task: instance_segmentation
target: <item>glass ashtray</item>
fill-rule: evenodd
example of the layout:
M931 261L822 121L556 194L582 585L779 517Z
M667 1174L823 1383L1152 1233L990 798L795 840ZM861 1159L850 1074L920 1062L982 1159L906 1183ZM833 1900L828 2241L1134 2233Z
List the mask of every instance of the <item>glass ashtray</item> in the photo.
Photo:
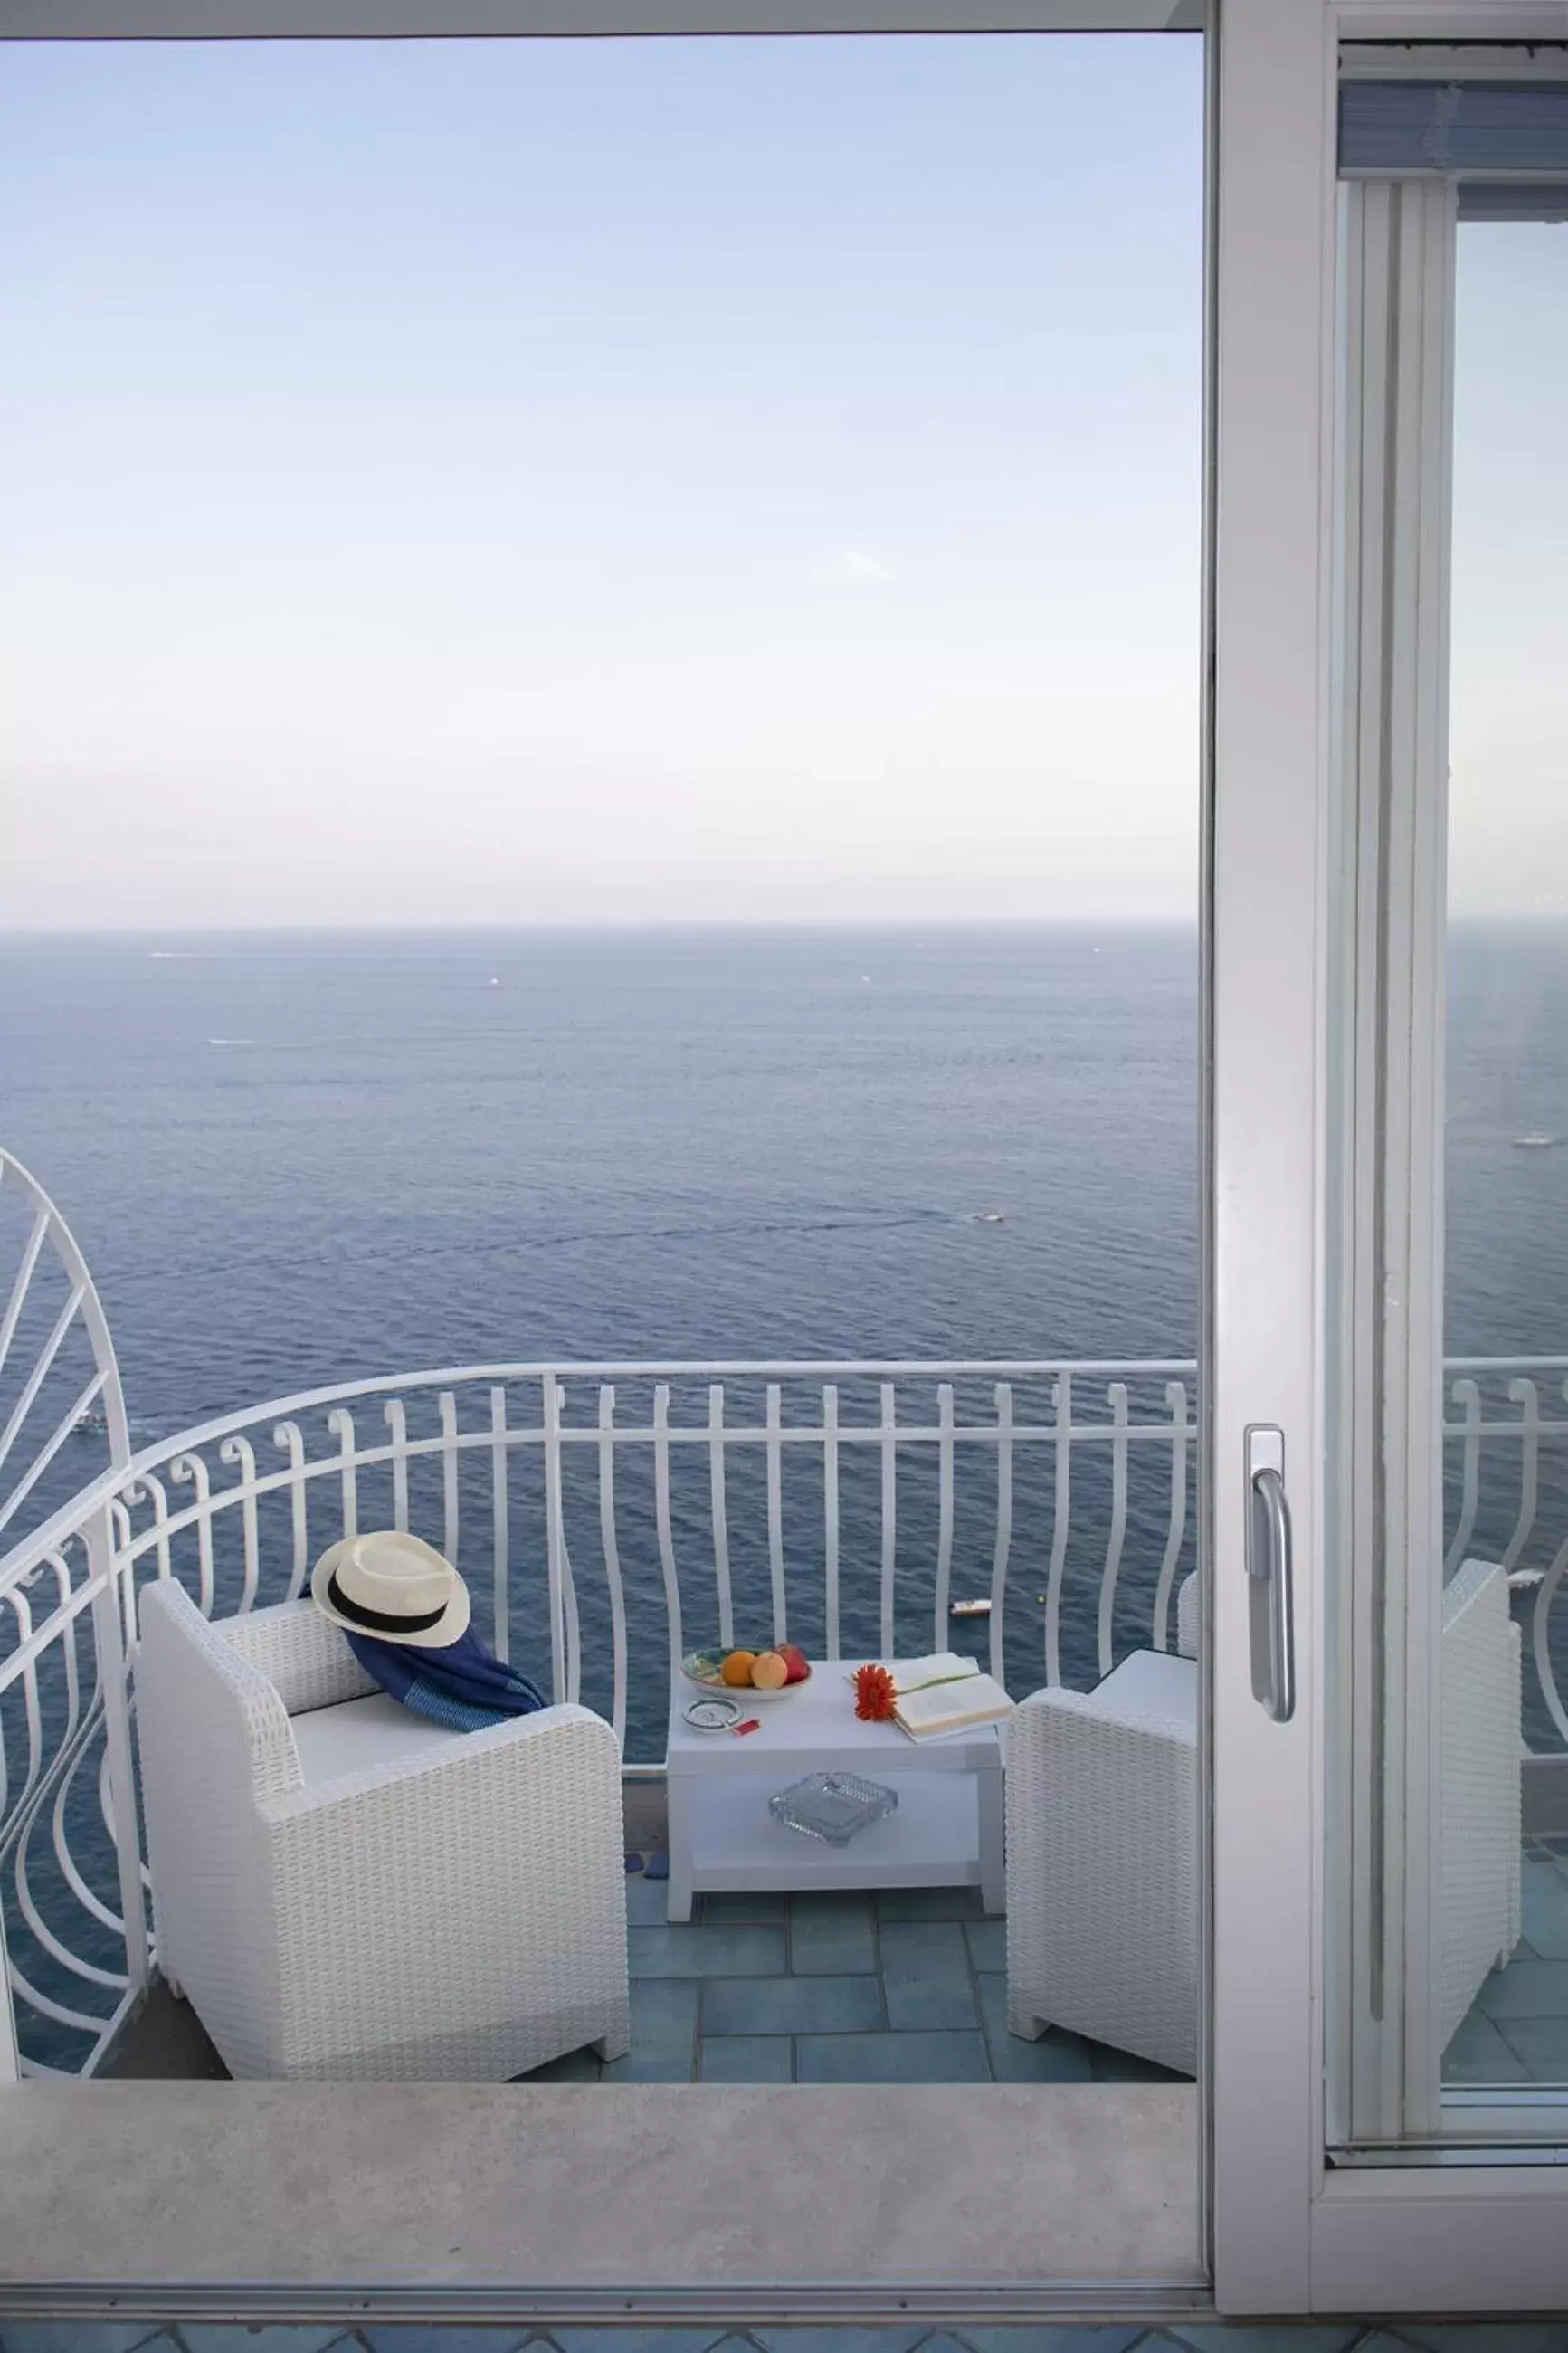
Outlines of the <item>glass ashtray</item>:
M837 1848L845 1847L864 1830L894 1812L899 1803L896 1791L846 1772L820 1772L809 1776L768 1799L770 1814L784 1826Z

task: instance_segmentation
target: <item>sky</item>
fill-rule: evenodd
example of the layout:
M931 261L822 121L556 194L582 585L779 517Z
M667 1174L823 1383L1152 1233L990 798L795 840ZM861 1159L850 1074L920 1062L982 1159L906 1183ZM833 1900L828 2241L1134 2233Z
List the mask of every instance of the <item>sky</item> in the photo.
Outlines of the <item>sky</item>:
M17 927L979 918L1192 919L1196 902L1201 304L1201 54L1191 37L6 46L0 65L0 923Z
M1455 916L1561 918L1568 915L1568 223L1496 225L1459 224L1455 314L1455 447L1450 705L1449 905Z

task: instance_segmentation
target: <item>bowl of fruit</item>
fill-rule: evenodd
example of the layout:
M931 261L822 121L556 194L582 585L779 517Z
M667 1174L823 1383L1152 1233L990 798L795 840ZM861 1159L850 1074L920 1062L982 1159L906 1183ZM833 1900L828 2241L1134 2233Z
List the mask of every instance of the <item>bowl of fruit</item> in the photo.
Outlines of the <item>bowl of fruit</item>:
M783 1643L763 1649L736 1648L726 1651L700 1651L686 1654L681 1664L687 1679L704 1690L746 1694L752 1699L774 1699L795 1690L810 1678L811 1665L796 1645Z

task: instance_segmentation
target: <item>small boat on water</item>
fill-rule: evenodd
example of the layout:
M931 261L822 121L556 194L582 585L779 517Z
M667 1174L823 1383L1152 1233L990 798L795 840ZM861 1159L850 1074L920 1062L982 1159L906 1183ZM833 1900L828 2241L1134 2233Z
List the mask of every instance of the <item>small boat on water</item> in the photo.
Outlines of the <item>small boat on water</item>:
M102 1411L89 1409L77 1416L70 1426L74 1432L89 1434L107 1431L107 1419Z
M977 1618L990 1616L992 1609L992 1603L989 1598L973 1598L952 1601L950 1605L950 1617L954 1618Z
M977 1213L975 1221L989 1225L1001 1225L1006 1222L1005 1213L994 1209Z
M1541 1150L1552 1148L1557 1140L1554 1136L1542 1133L1533 1132L1512 1138L1513 1146L1518 1149Z

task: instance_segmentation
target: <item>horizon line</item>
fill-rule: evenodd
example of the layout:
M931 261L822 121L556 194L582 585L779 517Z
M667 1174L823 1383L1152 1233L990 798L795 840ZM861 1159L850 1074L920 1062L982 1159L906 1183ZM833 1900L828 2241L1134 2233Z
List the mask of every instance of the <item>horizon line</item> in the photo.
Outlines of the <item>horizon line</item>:
M200 925L177 921L161 925L17 923L0 920L0 945L70 941L119 942L141 945L205 939L341 938L612 935L771 934L1077 932L1199 932L1201 920L1195 911L1186 914L905 915L571 917L556 919L419 921L390 918L364 922L331 923L279 920ZM1568 909L1449 910L1447 930L1483 924L1534 928L1568 923Z
M161 925L0 924L0 936L6 940L119 939L136 942L224 937L422 935L458 936L488 934L557 934L569 933L742 932L1062 930L1197 929L1196 913L1184 915L899 916L784 916L760 918L679 917L420 921L391 919L353 923L272 921L200 925L176 922Z

